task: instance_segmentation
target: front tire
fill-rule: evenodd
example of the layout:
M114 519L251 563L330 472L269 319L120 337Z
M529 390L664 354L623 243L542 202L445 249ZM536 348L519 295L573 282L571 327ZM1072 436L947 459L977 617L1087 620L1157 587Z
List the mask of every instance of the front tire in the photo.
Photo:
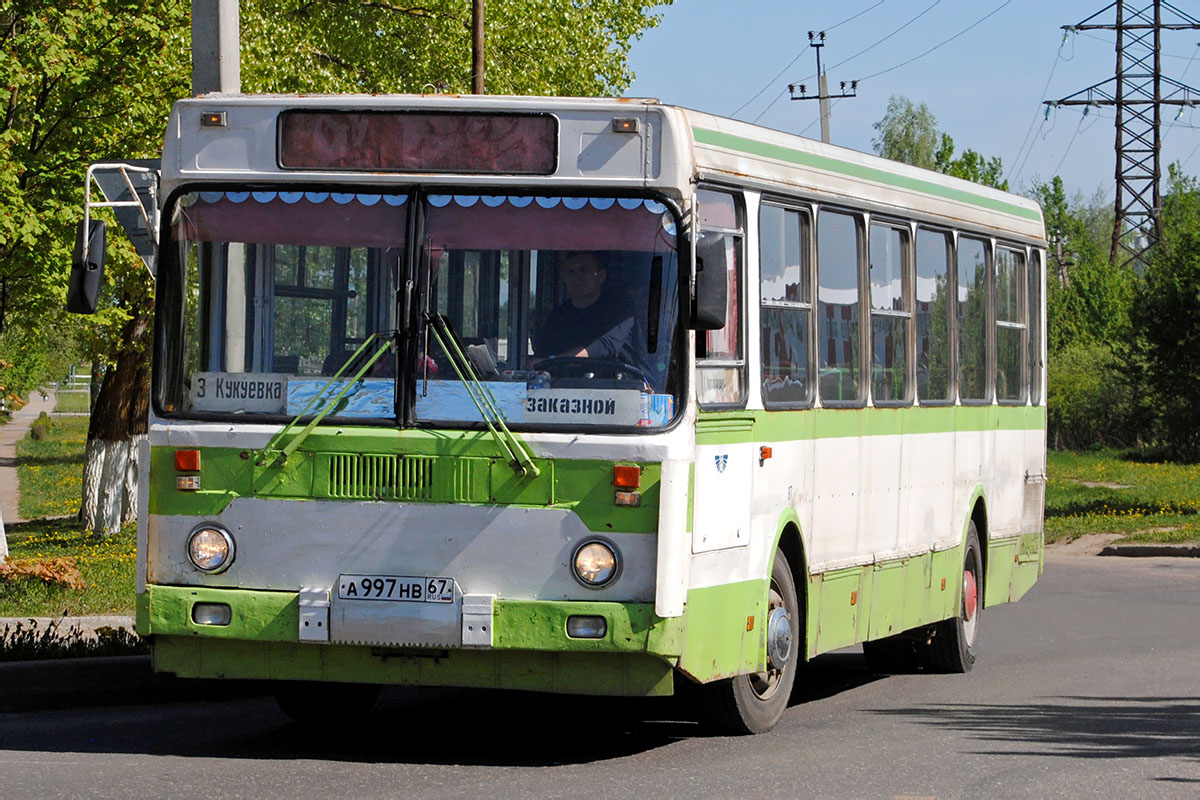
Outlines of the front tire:
M976 660L976 647L979 635L979 615L982 608L983 588L983 565L978 534L973 520L969 527L966 543L962 576L962 596L959 615L941 622L935 626L934 634L928 644L922 646L922 660L928 670L949 673L965 673L972 669Z
M766 672L738 676L706 685L709 705L720 727L734 734L751 734L764 733L775 726L786 710L802 655L804 623L790 566L783 551L776 551L769 585L767 618L768 658Z

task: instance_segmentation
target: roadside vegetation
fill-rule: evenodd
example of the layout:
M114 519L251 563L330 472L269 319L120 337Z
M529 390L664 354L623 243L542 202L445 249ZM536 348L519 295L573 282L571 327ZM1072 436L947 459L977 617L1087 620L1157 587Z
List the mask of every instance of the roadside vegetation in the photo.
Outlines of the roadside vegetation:
M1120 541L1177 543L1200 541L1200 465L1174 463L1157 458L1152 450L1097 450L1087 452L1051 451L1048 456L1048 476L1045 528L1047 542L1068 541L1085 534L1104 533L1126 534Z
M100 536L84 531L76 517L80 496L88 419L83 417L52 418L42 415L31 428L30 435L17 445L21 516L31 522L6 525L11 558L0 567L0 617L64 616L132 614L134 601L136 532L132 525L111 536ZM80 637L68 631L55 631L54 635L72 642ZM30 648L33 634L27 629L21 634ZM87 649L81 642L70 646L81 653ZM19 632L4 633L5 640Z
M20 489L19 512L21 519L32 520L61 517L76 514L79 508L83 465L89 420L85 417L51 417L43 413L32 425L29 435L16 445Z
M55 412L60 413L89 413L89 392L85 390L61 390L56 393L56 401Z

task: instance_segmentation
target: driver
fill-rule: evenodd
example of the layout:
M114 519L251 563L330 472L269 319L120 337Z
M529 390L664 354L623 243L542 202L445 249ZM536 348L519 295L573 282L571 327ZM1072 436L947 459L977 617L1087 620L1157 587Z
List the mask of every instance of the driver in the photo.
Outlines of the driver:
M634 343L637 326L631 305L619 292L606 285L607 271L596 254L589 252L576 252L567 256L561 269L568 298L549 314L535 341L534 354L545 357L603 358L634 365L640 363Z

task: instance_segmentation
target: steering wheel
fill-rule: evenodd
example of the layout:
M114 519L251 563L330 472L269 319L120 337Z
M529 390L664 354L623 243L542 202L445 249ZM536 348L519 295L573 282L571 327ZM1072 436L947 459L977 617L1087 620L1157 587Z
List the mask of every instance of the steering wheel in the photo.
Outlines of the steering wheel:
M556 357L542 360L537 366L539 370L549 373L552 378L570 378L626 380L630 379L648 383L648 378L642 369L617 359L581 357Z

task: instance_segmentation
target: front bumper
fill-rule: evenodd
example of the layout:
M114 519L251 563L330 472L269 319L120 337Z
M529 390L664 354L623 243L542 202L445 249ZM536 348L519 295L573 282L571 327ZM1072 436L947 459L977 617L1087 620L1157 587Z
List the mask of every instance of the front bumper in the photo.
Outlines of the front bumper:
M671 694L672 670L683 650L683 618L662 619L654 615L653 603L494 600L491 648L413 648L301 641L300 593L150 585L137 602L137 631L152 641L155 671L175 673L181 677L327 681L517 689L571 693L637 696ZM567 636L567 619L573 615L604 616L608 629L603 639L577 639ZM227 603L231 610L229 625L206 625L193 622L192 607L197 603Z

